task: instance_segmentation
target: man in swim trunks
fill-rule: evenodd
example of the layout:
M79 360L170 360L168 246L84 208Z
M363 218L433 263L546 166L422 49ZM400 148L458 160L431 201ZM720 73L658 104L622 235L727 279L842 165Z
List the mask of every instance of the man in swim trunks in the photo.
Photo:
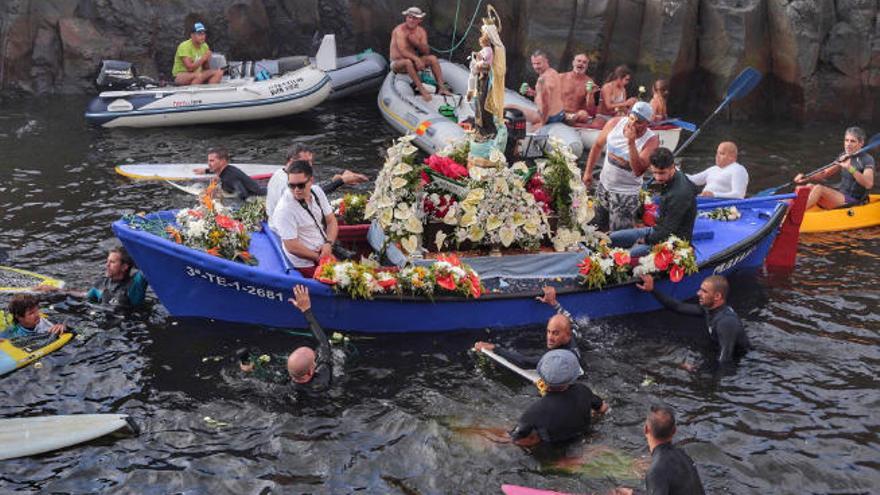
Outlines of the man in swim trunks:
M17 295L8 303L8 311L15 322L9 327L0 332L0 339L17 339L23 337L30 337L42 333L49 333L57 336L65 331L65 325L61 324L53 324L40 315L39 301L36 297L29 295Z
M636 214L640 206L639 194L642 184L642 176L650 164L649 158L659 145L659 137L649 127L653 114L650 104L643 102L639 102L634 105L628 116L612 118L601 131L589 153L583 177L583 181L587 187L591 186L593 179L593 169L600 155L605 151L605 158L596 192L597 204L594 222L601 230L621 230L633 227Z
M550 66L549 59L546 53L541 50L535 50L530 59L533 70L538 74L538 78L535 89L535 101L538 111L514 105L508 105L522 111L528 121L536 128L546 124L564 122L565 114L561 93L560 74Z
M570 125L589 123L596 112L595 94L600 90L592 78L586 74L589 63L589 57L584 53L579 53L572 59L572 71L560 74L559 78L566 123Z
M673 437L676 432L676 424L673 410L666 405L652 405L650 409L644 427L644 433L651 454L652 462L645 479L647 495L705 495L704 489L694 462L685 452L672 444ZM617 495L633 495L633 490L625 488L620 488L613 492Z
M626 65L622 65L615 68L609 80L602 86L599 104L597 111L597 115L607 119L610 119L616 116L621 116L626 115L633 106L639 100L635 97L627 98L627 92L626 87L631 81L632 77L630 69Z
M223 191L235 194L242 202L251 196L266 196L266 188L260 185L253 179L236 167L229 165L229 153L225 148L217 147L208 151L208 167L205 169L196 169L195 172L200 173L213 173L219 177Z
M697 292L698 304L682 303L659 291L655 290L653 277L649 275L643 275L641 284L637 284L638 288L651 294L668 309L684 315L701 317L705 319L709 336L720 348L718 356L718 364L725 365L732 363L736 357L745 353L751 347L742 322L734 310L726 302L729 291L729 282L722 276L716 274L706 278L701 284ZM693 371L693 367L685 366L689 371Z
M653 245L665 241L672 235L690 242L697 213L696 192L695 187L684 174L676 169L672 152L665 148L657 148L650 157L651 171L654 181L662 187L659 203L660 216L655 226L625 229L611 232L610 237L612 247L630 248L630 254L634 257L642 256L648 253ZM643 240L643 244L635 245Z
M664 120L668 118L667 103L669 91L669 82L665 79L657 79L652 87L652 98L650 102L653 112L653 119L655 122Z
M548 352L543 356L537 366L538 375L547 386L547 393L527 408L510 434L511 439L516 445L528 447L540 443L557 444L573 440L590 432L593 413L603 414L609 409L608 404L595 394L584 384L576 382L581 372L578 360L573 353L559 348Z
M288 151L286 164L274 172L267 184L266 211L270 219L282 196L290 194L287 184L287 173L286 168L295 161L302 160L308 162L314 169L314 153L310 146L303 144L297 144ZM365 182L370 179L364 174L356 173L346 169L340 174L335 174L332 178L318 183L319 187L328 195L343 185L355 185Z
M841 183L835 188L822 185L814 185L811 190L806 205L807 210L817 204L822 208L831 209L859 205L865 203L868 198L868 191L874 186L875 164L874 160L870 154L864 153L854 156L849 156L864 147L866 136L865 131L859 127L850 127L845 131L844 146L844 153L835 165L830 167L826 170L810 177L799 174L794 178L794 182L798 184L820 181L833 176L839 172L841 176Z
M716 164L700 173L686 175L696 186L705 186L699 196L731 199L741 199L745 197L749 179L749 174L745 167L737 162L738 150L734 142L726 141L719 144L716 154Z
M206 41L206 30L204 24L200 22L195 22L189 40L185 40L179 44L175 54L172 74L177 85L195 85L207 83L214 84L221 82L223 73L221 69L210 69L210 62L212 54Z
M105 262L105 274L97 279L92 287L87 291L70 291L48 286L40 286L36 290L46 293L61 293L85 299L90 302L115 306L125 308L134 308L142 305L145 300L147 281L142 272L138 271L131 272L136 268L134 262L123 246L116 246L109 251Z
M559 349L566 349L573 353L580 362L581 355L576 339L580 330L575 320L558 302L556 298L556 289L551 286L543 287L544 295L536 299L556 309L556 314L549 319L546 329L546 345L548 350ZM492 351L521 368L532 369L536 367L541 356L525 355L515 350L500 347L488 342L479 341L474 344L474 351L485 349Z
M443 95L452 94L446 89L441 69L437 57L431 54L426 31L420 25L426 14L420 8L412 6L401 13L406 19L392 31L390 49L391 68L395 73L408 74L410 78L425 101L431 101L431 96L422 83L419 73L429 66L437 83L437 90Z

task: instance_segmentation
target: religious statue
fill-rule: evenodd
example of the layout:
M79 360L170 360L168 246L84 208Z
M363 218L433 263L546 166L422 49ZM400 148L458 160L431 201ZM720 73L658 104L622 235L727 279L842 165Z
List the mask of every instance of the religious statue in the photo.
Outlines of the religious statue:
M506 52L500 37L500 19L494 8L489 4L481 29L480 50L472 54L470 67L472 72L468 82L468 100L474 104L475 118L475 131L472 138L468 165L489 166L489 157L493 148L503 152L506 144L507 134L503 121L506 65Z

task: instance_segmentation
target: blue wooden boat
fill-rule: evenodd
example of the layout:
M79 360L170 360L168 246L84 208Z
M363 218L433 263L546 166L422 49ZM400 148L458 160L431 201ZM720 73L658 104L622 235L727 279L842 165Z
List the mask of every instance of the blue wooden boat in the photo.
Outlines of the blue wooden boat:
M544 324L553 310L534 300L535 293L488 293L476 300L453 297L436 297L432 300L414 297L378 296L372 300L353 300L348 295L335 293L329 286L301 276L294 270L288 269L276 237L266 228L252 236L250 251L259 261L259 266L250 266L218 258L129 226L125 219L113 223L113 230L147 277L163 305L176 317L196 317L277 327L306 327L302 314L287 302L294 284L304 284L310 288L313 311L322 325L328 329L364 333L387 333L439 332L474 329L502 329ZM659 289L681 299L692 297L703 280L713 274L724 274L761 268L788 209L789 195L727 202L738 207L744 216L733 223L697 218L693 240L699 271L674 284L666 279L657 282ZM634 281L597 290L575 287L559 290L558 300L576 317L596 318L655 310L660 307L652 296L638 290ZM149 214L148 219L174 222L174 211Z

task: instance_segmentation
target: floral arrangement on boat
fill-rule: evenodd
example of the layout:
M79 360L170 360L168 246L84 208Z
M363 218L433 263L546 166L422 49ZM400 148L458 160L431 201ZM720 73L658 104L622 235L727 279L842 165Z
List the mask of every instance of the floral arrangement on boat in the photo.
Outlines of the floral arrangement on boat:
M734 221L739 219L742 215L740 211L734 206L728 207L721 207L708 211L701 212L698 216L710 219L721 221Z
M455 254L439 255L431 265L411 265L399 270L380 267L374 260L366 259L359 262L351 261L340 261L330 258L322 259L314 278L323 283L333 286L334 290L346 293L354 299L372 299L375 295L386 294L408 295L428 297L445 294L477 298L485 291L478 275L469 265L462 263Z
M265 206L258 203L245 207L234 212L213 198L213 194L218 185L214 180L200 197L199 204L194 208L180 210L176 216L176 227L172 225L164 226L168 238L180 244L203 251L214 256L256 265L258 261L247 251L250 244L250 231L258 228L265 211Z
M670 279L677 284L685 275L694 273L698 271L695 255L690 243L671 235L666 241L656 244L648 254L639 258L635 268L628 249L612 248L604 244L599 245L592 254L586 256L578 265L580 283L591 289L600 289L606 285L622 283L634 277L655 273L667 273Z
M366 206L369 199L369 195L361 193L346 193L343 197L336 199L331 202L331 206L342 224L347 225L356 225L369 223L365 216Z

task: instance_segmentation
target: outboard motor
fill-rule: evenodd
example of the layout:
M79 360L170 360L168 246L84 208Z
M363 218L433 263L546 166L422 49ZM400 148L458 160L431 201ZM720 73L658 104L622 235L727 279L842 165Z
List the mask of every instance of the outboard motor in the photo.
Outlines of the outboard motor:
M504 119L508 132L508 136L505 153L509 163L513 163L521 158L522 151L521 146L522 141L526 136L526 118L522 111L514 108L506 108L504 112Z
M130 62L114 60L103 60L96 80L96 85L99 91L116 90L123 90L137 84L138 80L134 65Z

